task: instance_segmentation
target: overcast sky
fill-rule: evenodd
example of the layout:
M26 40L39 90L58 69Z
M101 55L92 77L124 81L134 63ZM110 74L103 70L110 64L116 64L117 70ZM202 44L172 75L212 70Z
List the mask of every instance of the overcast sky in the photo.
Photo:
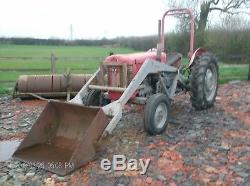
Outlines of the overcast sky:
M141 36L157 34L158 23L157 20L161 18L163 14L168 8L166 2L169 0L0 0L0 37L23 37L46 38L53 38L70 39L70 26L72 23L73 31L73 39L100 39L104 37L109 38L114 38L120 36ZM168 19L168 24L165 24L167 28L166 31L174 30L177 19ZM221 17L216 11L212 15L212 23L216 23Z
M157 34L157 20L160 19L165 10L167 10L166 3L162 0L0 0L0 36L11 37L20 37L53 38L59 38L70 39L70 25L73 24L73 38L87 39L99 39L104 37L111 38L119 36L137 36Z

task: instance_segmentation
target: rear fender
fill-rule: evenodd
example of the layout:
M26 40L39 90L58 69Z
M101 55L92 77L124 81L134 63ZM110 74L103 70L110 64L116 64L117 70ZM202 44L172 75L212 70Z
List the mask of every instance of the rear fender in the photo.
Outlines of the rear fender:
M204 52L208 51L207 50L203 48L200 48L196 49L196 50L193 54L189 62L188 68L189 66L189 69L192 65L196 57L201 56Z

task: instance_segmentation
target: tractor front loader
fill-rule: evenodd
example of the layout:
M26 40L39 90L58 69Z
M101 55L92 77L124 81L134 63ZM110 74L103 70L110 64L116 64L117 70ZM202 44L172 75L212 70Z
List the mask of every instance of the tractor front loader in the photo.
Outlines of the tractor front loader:
M50 101L47 105L27 136L22 142L16 151L13 156L20 160L56 173L60 175L64 175L81 166L92 159L95 155L95 145L104 134L111 133L118 123L122 116L122 108L128 101L133 103L145 105L144 113L144 127L147 132L152 135L160 134L164 132L167 125L170 114L170 104L176 94L182 91L190 91L192 105L198 110L205 109L213 105L217 93L218 75L218 65L215 57L204 49L200 48L194 51L194 17L192 13L189 9L174 9L166 12L159 22L159 42L156 49L151 49L146 52L122 55L113 55L109 56L101 63L100 67L86 83L74 98L68 102ZM164 45L164 25L166 16L178 15L187 14L190 18L190 44L188 56L190 63L186 66L182 64L182 54L175 52L166 52Z

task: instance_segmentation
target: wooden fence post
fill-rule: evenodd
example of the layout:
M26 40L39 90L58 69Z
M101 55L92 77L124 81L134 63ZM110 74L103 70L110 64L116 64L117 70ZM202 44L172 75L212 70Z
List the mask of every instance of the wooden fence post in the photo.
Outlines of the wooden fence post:
M56 58L54 54L52 52L51 57L51 73L54 74L56 73Z
M72 82L70 68L67 68L66 73L65 71L64 76L66 80L67 94L67 101L71 100L70 99L70 94L72 87Z

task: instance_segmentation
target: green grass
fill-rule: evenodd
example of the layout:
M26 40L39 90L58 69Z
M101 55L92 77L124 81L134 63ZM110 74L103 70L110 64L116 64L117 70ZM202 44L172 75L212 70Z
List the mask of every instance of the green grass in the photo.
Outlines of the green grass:
M27 60L16 60L12 62L9 61L11 60L4 60L4 61L0 59L0 70L17 69L15 70L28 69L37 69L37 70L41 69L45 69L49 70L51 65L50 61L40 61L42 60L37 61L35 60L31 61ZM99 65L100 61L96 60L82 61L62 61L58 60L56 63L56 69L60 71L61 70L63 70L69 67L72 69L83 69L81 70L87 69L91 69L89 70L96 69Z
M29 75L31 75L35 73L33 72L1 72L0 75L0 81L16 81L19 76L24 74ZM46 74L50 73L45 71L43 72L36 72L36 74Z
M52 53L59 58L57 61L57 67L59 70L66 69L67 67L79 69L95 69L100 65L98 59L92 59L79 60L75 59L75 61L69 60L71 61L65 61L61 59L64 57L83 58L88 57L99 58L103 58L111 52L116 53L130 53L134 51L132 49L124 48L110 48L86 46L38 46L16 45L0 45L0 57L30 57L34 58L25 60L21 59L0 59L0 69L39 69L50 68L50 59L42 59L45 57L49 58Z
M248 68L249 68L247 64L227 64L220 62L219 63L219 83L222 84L226 83L233 80L247 80L248 74ZM187 65L188 63L188 59L186 58L184 58L183 62Z
M61 74L65 72L67 68L70 68L72 73L94 73L98 67L103 58L109 55L110 52L117 53L130 53L135 51L127 48L112 48L93 46L47 46L15 45L0 45L0 57L30 57L33 59L22 60L24 59L0 59L0 70L7 70L14 69L18 70L25 69L45 69L42 71L0 71L0 81L16 81L20 75L39 74L49 74L51 65L50 59L49 59L52 53L59 59L56 62L56 69L58 74ZM3 93L9 90L10 87L13 87L13 83L0 83L0 93ZM64 57L75 58L79 58L77 59L63 60Z
M0 45L0 56L25 57L49 57L53 52L56 56L61 57L69 56L74 57L82 57L87 56L94 57L107 56L111 51L115 53L128 53L133 51L132 49L124 48L109 48L105 47L87 46L43 46L35 45L37 46L27 45Z
M220 83L225 83L229 81L236 80L247 80L248 74L248 65L232 65L232 66L225 64L221 64L220 67Z
M50 74L50 58L51 53L55 54L59 59L56 63L57 74L63 74L68 67L72 70L72 73L93 73L98 67L101 60L100 58L104 58L106 56L111 52L118 53L130 53L135 51L127 48L106 48L102 47L82 46L41 46L19 45L0 45L0 57L31 57L32 59L25 60L21 59L0 59L0 69L6 70L11 69L45 69L42 71L0 71L0 81L16 81L20 75L28 74ZM219 63L220 69L220 76L219 83L225 83L232 80L246 80L248 73L248 65L230 65L222 63ZM13 87L14 83L0 83L0 93L8 92L11 87ZM85 58L85 60L73 59L67 61L62 60L63 57L76 58ZM184 64L188 64L188 60L184 58ZM95 57L90 59L86 59L86 57ZM44 59L45 56L49 59Z
M15 83L0 83L0 94L10 94L12 92L15 85Z

